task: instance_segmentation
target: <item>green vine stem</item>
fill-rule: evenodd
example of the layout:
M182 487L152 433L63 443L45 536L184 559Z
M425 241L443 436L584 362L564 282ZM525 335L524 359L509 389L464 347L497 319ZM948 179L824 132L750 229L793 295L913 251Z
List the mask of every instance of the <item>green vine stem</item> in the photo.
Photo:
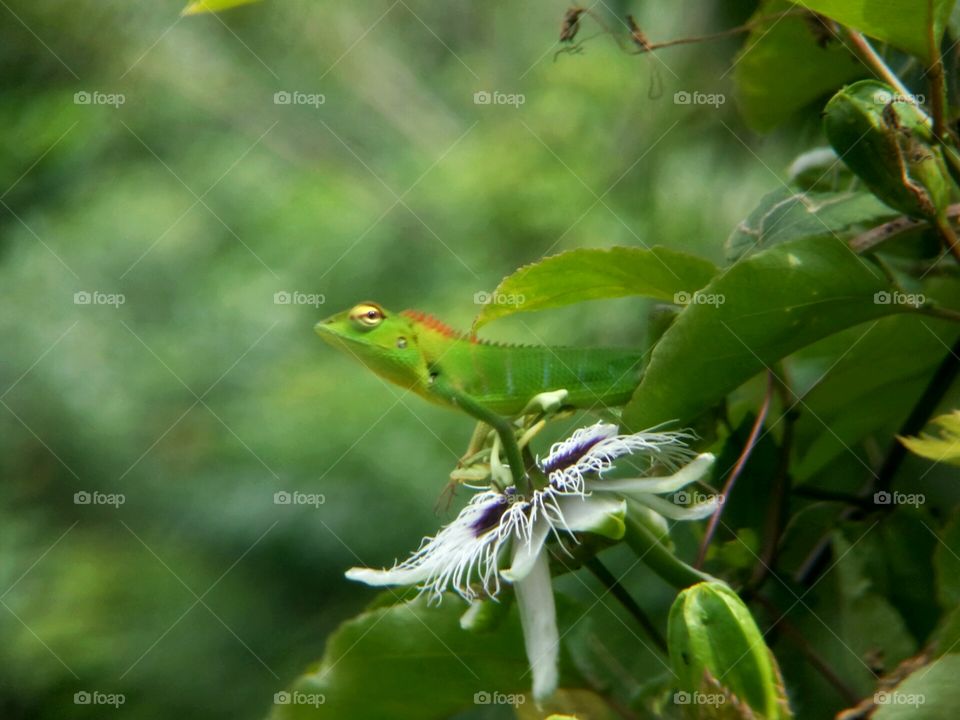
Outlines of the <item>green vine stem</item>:
M931 64L927 71L930 81L931 100L930 104L933 121L933 132L936 139L942 144L946 144L947 130L945 116L946 92L944 78L944 69L939 40L936 36L935 29L933 0L928 0L927 4L928 14L928 40L931 59Z
M714 577L691 566L676 557L636 516L636 512L628 512L625 520L626 528L625 541L643 562L665 581L679 590L703 581L718 581Z
M872 70L876 75L893 88L904 98L913 97L909 90L891 69L862 34L849 28L844 28L848 46L854 54Z

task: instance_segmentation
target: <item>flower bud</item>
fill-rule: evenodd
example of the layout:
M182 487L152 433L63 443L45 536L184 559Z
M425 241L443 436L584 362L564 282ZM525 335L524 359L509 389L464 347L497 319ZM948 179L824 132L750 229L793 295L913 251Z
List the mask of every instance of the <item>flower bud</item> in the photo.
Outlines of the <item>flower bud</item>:
M880 200L891 207L910 216L933 220L939 218L950 199L951 183L941 149L933 139L930 119L912 99L903 97L887 84L873 80L863 80L842 88L827 104L825 110L825 132L837 154Z
M736 593L720 582L701 582L680 592L670 611L668 623L668 647L672 668L677 677L678 696L682 698L701 698L700 706L686 708L698 717L756 717L773 720L791 717L777 663L748 609ZM715 707L706 707L711 698Z

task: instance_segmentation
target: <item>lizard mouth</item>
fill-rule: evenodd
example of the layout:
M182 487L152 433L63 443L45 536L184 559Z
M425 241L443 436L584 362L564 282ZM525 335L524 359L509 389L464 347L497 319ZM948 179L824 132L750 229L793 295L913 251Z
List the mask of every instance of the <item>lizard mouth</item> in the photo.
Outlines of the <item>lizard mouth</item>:
M317 335L326 342L332 345L342 347L348 347L360 344L358 341L344 335L335 328L334 323L334 318L318 321L314 326L314 330Z

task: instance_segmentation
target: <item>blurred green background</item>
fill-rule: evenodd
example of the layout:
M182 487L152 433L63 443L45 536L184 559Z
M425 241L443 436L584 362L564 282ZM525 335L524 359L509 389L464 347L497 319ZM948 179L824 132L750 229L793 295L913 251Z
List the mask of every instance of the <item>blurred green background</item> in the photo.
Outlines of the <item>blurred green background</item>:
M735 113L730 68L738 39L668 50L654 58L626 54L608 37L595 37L579 53L554 57L565 2L433 4L417 0L355 4L270 0L216 16L180 18L183 2L41 1L1 3L0 290L3 299L0 386L0 716L8 718L102 717L113 709L74 704L76 692L124 693L123 718L258 718L268 713L273 695L322 654L325 636L373 597L369 589L345 582L342 571L356 564L390 564L439 526L432 505L472 430L469 419L400 394L321 343L311 330L316 320L365 298L392 308L416 306L465 328L478 308L473 297L522 264L571 247L663 244L721 259L724 238L766 191L778 188L793 150L747 132ZM642 341L645 305L629 300L507 321L486 335L530 342L628 344ZM749 3L678 2L595 6L610 22L632 11L653 40L708 32L738 24L752 10ZM638 567L626 581L661 621L673 594ZM723 93L727 101L718 108L675 104L676 91ZM475 104L477 91L523 94L522 106ZM323 494L319 506L274 504L277 491ZM122 493L123 505L77 504L77 492ZM313 104L276 103L282 92L324 96ZM590 585L566 579L569 591L590 597ZM283 303L278 293L299 293L312 304ZM580 38L596 35L599 26L586 19Z

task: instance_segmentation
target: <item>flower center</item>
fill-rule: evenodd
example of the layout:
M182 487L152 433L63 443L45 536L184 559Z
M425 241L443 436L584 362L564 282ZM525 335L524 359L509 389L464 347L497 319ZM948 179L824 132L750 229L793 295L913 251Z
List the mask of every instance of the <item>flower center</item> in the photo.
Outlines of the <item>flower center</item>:
M580 442L553 454L542 463L542 470L549 476L552 472L570 467L574 465L596 445L607 438L600 434L587 438Z
M509 495L515 493L514 488L509 488L506 494L499 496L497 500L490 503L483 510L470 526L474 536L478 538L497 526L508 509L510 505L510 499Z

